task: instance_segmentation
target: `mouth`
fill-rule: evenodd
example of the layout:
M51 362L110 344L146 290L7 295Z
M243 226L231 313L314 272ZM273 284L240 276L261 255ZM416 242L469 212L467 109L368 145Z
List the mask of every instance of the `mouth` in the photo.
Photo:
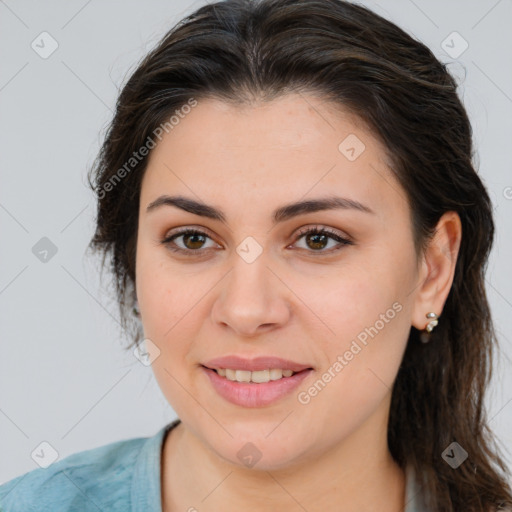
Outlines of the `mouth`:
M206 375L213 389L220 397L234 405L249 408L265 407L290 396L293 391L315 371L310 367L297 371L273 368L269 369L252 371L226 368L210 368L202 364L201 369Z

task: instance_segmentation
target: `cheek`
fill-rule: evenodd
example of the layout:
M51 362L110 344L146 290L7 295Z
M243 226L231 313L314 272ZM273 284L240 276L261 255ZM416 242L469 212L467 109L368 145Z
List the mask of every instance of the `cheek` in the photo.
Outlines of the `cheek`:
M190 395L184 390L189 388L190 380L188 360L190 349L193 344L193 340L197 338L198 322L194 321L200 313L199 297L205 293L191 290L190 279L160 265L155 266L141 265L141 273L137 274L138 284L138 293L144 337L150 339L160 350L159 356L153 362L151 366L157 382L168 403L172 406L179 416L183 417L189 407ZM154 268L160 269L155 272Z
M398 303L394 308L375 309L384 314L388 323L378 318L363 322L358 318L349 318L344 322L340 321L337 325L340 333L334 338L323 340L322 347L327 361L318 372L316 380L309 383L307 387L298 390L298 400L303 414L324 425L325 429L322 434L326 438L345 437L380 408L386 397L390 395L404 353L410 327L406 319L405 308L400 309Z
M179 383L189 379L187 373L194 368L196 361L189 361L195 341L199 338L198 332L203 322L198 320L205 318L205 294L211 287L204 273L192 275L190 271L185 271L173 265L163 250L149 246L141 246L137 256L137 293L141 315L144 337L150 339L160 350L159 356L151 365L161 387L168 399L181 389Z
M407 261L393 262L394 256L381 252L378 258L359 262L341 270L337 279L330 279L327 289L310 289L308 303L314 311L318 311L330 330L324 329L327 334L315 339L316 351L322 354L322 366L320 380L317 387L324 396L320 400L325 403L330 402L342 415L344 407L351 411L359 410L363 404L371 406L379 401L391 388L402 359L410 330L409 269L412 276L412 265ZM312 389L308 396L312 396L316 391Z
M379 376L384 383L390 384L393 380L401 360L410 329L410 322L407 314L408 306L397 300L398 294L387 291L376 292L373 287L365 290L359 282L353 289L359 291L350 297L351 287L347 284L345 292L337 301L332 297L323 309L326 320L334 333L318 340L326 357L325 367L336 374L344 376L336 380L341 386L344 380L356 382L378 381ZM332 303L337 303L338 307L333 307ZM372 370L378 377L372 376Z
M189 304L197 294L190 285L190 278L175 268L170 268L168 255L159 247L153 247L148 243L144 243L139 240L139 244L137 248L136 271L136 281L137 295L141 313L141 317L146 337L153 338L160 345L164 345L164 340L173 334L172 329L186 314L190 308Z
M190 279L187 286L183 286L182 279L172 279L154 274L149 276L145 279L141 275L141 287L142 297L140 301L141 320L143 325L145 337L149 338L157 344L161 351L167 355L176 353L183 349L184 342L191 343L197 335L197 331L200 324L197 320L200 314L200 298L205 292L194 292L190 290Z
M380 254L380 266L372 264L375 262L361 259L356 263L341 267L324 280L299 280L295 289L310 309L315 312L329 329L322 329L326 333L323 337L328 347L343 349L345 345L358 336L364 341L364 332L376 324L377 330L386 337L405 315L397 310L403 310L408 288L407 281L404 277L407 273L407 266L401 266L400 271L393 265L386 265L384 261L386 255Z

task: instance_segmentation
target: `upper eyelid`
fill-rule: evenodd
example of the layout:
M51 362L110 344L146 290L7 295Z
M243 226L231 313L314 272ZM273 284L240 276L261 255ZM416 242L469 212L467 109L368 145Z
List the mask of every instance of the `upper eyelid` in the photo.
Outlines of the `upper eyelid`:
M164 234L163 241L172 237L177 237L181 236L190 232L197 232L205 235L209 238L215 241L215 238L207 228L195 226L193 224L192 226L188 226L180 228L176 228L174 232L168 234Z

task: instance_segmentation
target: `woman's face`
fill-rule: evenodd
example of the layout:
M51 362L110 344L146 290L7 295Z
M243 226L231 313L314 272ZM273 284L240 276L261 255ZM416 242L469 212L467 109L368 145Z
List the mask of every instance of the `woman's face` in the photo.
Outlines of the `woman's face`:
M311 459L328 450L379 444L385 439L391 389L407 343L418 277L409 208L404 192L387 167L383 147L355 118L312 96L291 94L269 103L250 107L231 106L218 100L201 100L160 140L150 157L141 190L136 261L136 288L145 337L152 341L148 351L159 354L151 365L167 400L190 431L222 459L241 465L257 459L258 468L275 469ZM243 370L243 363L208 364L211 360L232 355L248 360L264 356L283 358L310 370L267 383L232 383L204 366ZM147 210L149 205L163 196L179 196L209 206L193 213L173 204L162 204ZM288 206L329 199L338 198L338 207L309 208ZM240 378L279 377L279 372L250 374L238 372ZM327 230L326 234L303 234L313 228ZM267 362L262 364L279 370L285 363ZM211 218L214 209L225 219ZM186 227L201 234L182 233ZM180 231L179 235L167 243L163 241Z

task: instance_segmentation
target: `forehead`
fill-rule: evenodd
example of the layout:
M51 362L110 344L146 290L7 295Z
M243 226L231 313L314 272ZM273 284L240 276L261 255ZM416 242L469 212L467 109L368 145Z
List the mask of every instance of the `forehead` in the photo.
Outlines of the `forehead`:
M156 194L172 191L214 200L219 204L232 204L245 210L250 203L271 209L271 203L281 204L284 196L287 200L323 196L335 192L362 202L372 203L372 208L391 206L407 208L405 194L389 169L385 149L359 118L330 103L311 95L291 94L266 103L240 106L215 99L201 100L168 131L152 151L142 185L142 200L152 200Z

